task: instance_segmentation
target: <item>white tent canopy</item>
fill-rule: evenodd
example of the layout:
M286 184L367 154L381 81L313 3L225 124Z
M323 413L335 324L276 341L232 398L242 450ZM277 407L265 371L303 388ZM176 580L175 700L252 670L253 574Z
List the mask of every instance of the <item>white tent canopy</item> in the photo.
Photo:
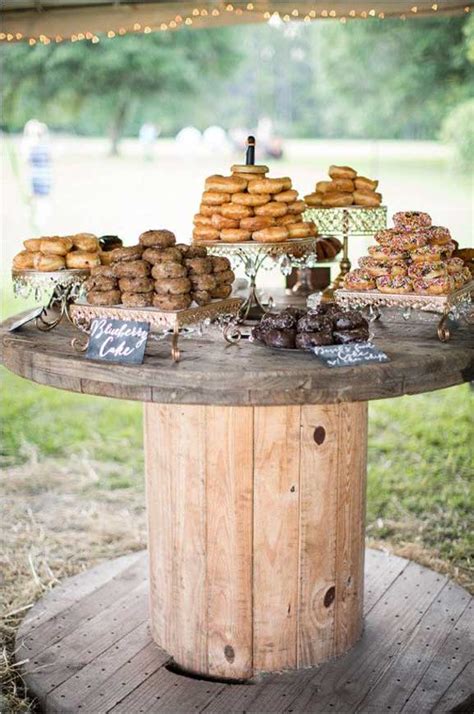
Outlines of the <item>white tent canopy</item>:
M469 12L474 3L455 0L352 0L294 0L290 3L283 0L243 2L220 2L215 0L210 2L172 2L147 0L3 0L0 14L2 23L0 40L9 42L25 40L36 41L87 40L97 41L99 33L119 34L173 30L185 25L193 27L207 27L268 21L275 12L285 21L293 20L310 21L318 19L328 19L344 21L354 19L391 18L411 19Z

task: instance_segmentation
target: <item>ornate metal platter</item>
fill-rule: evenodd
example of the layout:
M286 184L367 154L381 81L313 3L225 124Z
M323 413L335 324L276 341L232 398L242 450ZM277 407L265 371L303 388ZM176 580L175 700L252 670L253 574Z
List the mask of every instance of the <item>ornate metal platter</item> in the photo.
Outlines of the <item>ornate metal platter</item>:
M77 328L88 335L92 320L99 318L116 319L143 322L149 322L151 330L160 334L151 336L157 339L162 339L172 334L172 344L171 353L174 361L179 361L180 355L178 344L179 336L194 336L209 327L211 323L216 322L222 330L225 340L230 343L236 343L240 338L240 332L237 327L237 319L242 302L241 298L229 298L222 300L216 300L204 306L192 307L184 310L170 311L164 311L153 308L137 308L122 306L94 306L80 302L70 305L69 310L70 319ZM81 342L75 338L72 342L73 346L79 351L87 350L88 336L85 342Z

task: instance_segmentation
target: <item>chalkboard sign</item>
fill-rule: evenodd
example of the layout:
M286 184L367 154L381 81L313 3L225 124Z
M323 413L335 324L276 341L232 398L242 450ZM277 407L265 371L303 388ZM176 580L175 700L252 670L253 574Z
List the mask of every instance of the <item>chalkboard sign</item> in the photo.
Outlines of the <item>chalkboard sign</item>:
M26 314L11 324L7 331L12 332L17 330L24 325L45 313L46 312L44 307L37 307Z
M314 347L314 353L327 367L342 367L353 366L361 364L378 363L390 361L387 355L372 344L368 342L356 342L348 344L328 346Z
M92 321L89 342L86 357L90 359L132 364L141 364L143 360L150 326L147 322L126 321L117 319L97 318Z

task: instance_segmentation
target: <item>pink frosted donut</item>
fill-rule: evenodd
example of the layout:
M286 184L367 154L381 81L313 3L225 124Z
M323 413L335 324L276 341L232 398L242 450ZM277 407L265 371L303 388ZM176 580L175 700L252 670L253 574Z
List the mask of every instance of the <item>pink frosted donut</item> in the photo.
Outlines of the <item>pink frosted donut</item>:
M432 224L432 220L429 214L416 211L410 211L406 212L398 212L393 217L394 227L400 230L419 230L425 228L429 228Z
M396 294L405 294L413 292L412 282L410 278L403 276L391 276L385 275L380 277L376 281L377 288L381 293Z
M452 277L447 275L445 276L441 276L430 279L418 278L413 280L413 289L417 294L438 295L444 295L452 292L455 286L455 282Z
M447 228L438 226L432 226L427 230L429 243L433 245L444 245L450 243L452 239L450 232Z

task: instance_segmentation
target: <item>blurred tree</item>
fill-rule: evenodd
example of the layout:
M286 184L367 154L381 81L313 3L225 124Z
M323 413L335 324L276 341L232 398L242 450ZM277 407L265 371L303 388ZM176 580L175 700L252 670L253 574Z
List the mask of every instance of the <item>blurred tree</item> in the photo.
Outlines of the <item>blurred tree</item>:
M45 109L52 107L69 121L91 100L99 99L102 111L108 116L112 153L116 153L125 125L136 103L152 97L156 100L164 99L167 94L174 93L183 98L197 95L217 78L228 73L235 67L239 57L230 33L225 29L218 32L210 30L191 31L185 28L178 32L129 35L112 39L102 39L97 45L87 41L71 43L29 46L21 44L1 48L3 76L2 90L5 122L12 125L25 105Z

